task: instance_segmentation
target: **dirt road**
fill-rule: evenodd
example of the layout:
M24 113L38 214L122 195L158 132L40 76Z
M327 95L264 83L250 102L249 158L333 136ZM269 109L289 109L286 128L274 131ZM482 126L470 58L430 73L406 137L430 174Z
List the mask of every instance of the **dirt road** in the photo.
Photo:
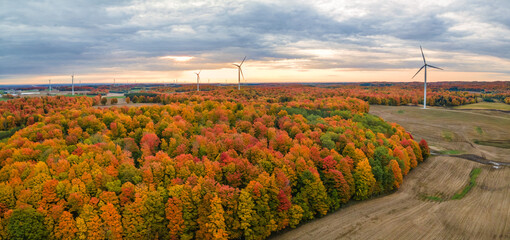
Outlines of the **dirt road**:
M503 167L499 169L464 159L446 156L433 156L412 171L405 179L403 186L395 193L382 197L358 203L339 210L324 217L302 225L295 229L273 236L272 239L510 239L510 167ZM484 114L484 112L446 111L439 109L424 110L414 107L371 106L371 113L380 116L389 122L396 122L405 127L416 139L425 138L433 149L440 152L453 151L464 154L475 154L491 160L509 162L510 149L499 148L474 144L473 139L481 139L485 140L510 138L510 114ZM482 169L475 187L461 200L448 200L468 183L470 170L477 167ZM438 196L446 200L440 202L425 199L425 196Z

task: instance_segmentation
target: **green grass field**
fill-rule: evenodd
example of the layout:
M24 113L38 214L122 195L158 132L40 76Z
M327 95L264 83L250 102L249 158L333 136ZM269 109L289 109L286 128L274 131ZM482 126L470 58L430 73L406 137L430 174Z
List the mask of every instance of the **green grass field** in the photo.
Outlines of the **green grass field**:
M463 153L463 151L457 150L442 150L444 151L439 151L440 154L450 155L454 155Z
M481 102L479 103L477 103L459 106L458 106L453 109L482 109L499 110L510 111L510 104L501 103Z
M453 133L449 131L442 131L441 136L442 136L444 140L451 142L453 139Z
M474 139L473 142L480 145L490 146L494 147L510 149L510 140L480 140Z
M438 202L442 202L445 200L442 197L438 196L431 196L423 195L422 198L424 200L426 200Z
M480 126L476 126L475 129L478 134L481 135L483 134L483 130Z
M121 99L126 97L124 96L110 96L112 97L107 97L107 99L111 99L114 98Z
M0 101L6 101L10 99L7 98L0 98Z

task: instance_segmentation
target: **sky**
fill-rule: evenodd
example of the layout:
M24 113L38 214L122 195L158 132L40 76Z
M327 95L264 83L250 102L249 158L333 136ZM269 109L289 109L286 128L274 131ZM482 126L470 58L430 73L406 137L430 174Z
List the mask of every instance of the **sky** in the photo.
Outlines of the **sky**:
M50 78L53 83L69 83L74 72L76 81L91 83L126 82L191 83L197 81L194 72L201 71L201 81L215 83L237 83L237 65L247 55L246 60L242 67L246 82L316 82L423 81L423 73L411 78L423 64L420 51L422 45L428 63L445 70L428 69L428 81L510 81L510 0L477 1L473 0L414 1L408 0L388 0L384 1L366 0L268 1L264 0L250 1L194 1L101 1L92 0L60 1L22 1L0 0L0 84L46 84Z

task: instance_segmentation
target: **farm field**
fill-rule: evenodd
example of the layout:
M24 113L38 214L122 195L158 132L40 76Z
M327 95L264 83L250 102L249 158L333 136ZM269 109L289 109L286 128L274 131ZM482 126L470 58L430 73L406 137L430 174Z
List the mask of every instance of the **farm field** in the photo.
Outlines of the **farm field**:
M510 194L510 167L496 169L490 166L451 156L438 155L433 156L409 173L404 184L396 193L356 204L339 210L324 217L302 225L296 229L276 235L271 239L309 239L313 237L323 239L504 239L510 238L510 205L508 201ZM479 155L495 161L509 162L510 149L474 144L472 139L504 139L510 137L510 114L487 114L481 110L463 111L446 110L440 108L424 110L417 107L372 106L369 112L381 117L390 122L396 122L401 125L415 137L427 139L432 152L448 152ZM480 168L481 172L476 181L476 185L461 200L450 200L453 196L466 186L469 180L470 172L475 168Z
M488 102L481 102L479 103L469 104L455 107L455 109L484 109L497 110L510 111L510 104L500 103L492 102L494 103Z

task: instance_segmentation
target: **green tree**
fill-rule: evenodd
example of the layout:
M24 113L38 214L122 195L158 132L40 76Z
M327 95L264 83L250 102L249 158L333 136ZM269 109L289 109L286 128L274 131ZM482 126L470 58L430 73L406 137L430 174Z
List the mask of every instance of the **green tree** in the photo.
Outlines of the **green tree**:
M44 215L38 212L31 207L20 209L15 209L12 214L8 220L7 225L7 230L9 239L18 239L22 240L39 239L45 239L48 237L49 233L44 221Z
M147 210L147 214L143 215L148 228L148 232L149 236L154 236L154 238L165 238L167 231L168 233L167 227L165 211L164 197L161 194L159 190L157 191L149 191L147 194L144 205Z
M309 170L305 170L304 172L300 174L298 181L297 191L298 191L293 201L301 207L303 211L303 218L307 220L313 219L316 214L322 216L326 214L329 208L328 203L328 198L326 189L324 186L317 173L313 173Z

